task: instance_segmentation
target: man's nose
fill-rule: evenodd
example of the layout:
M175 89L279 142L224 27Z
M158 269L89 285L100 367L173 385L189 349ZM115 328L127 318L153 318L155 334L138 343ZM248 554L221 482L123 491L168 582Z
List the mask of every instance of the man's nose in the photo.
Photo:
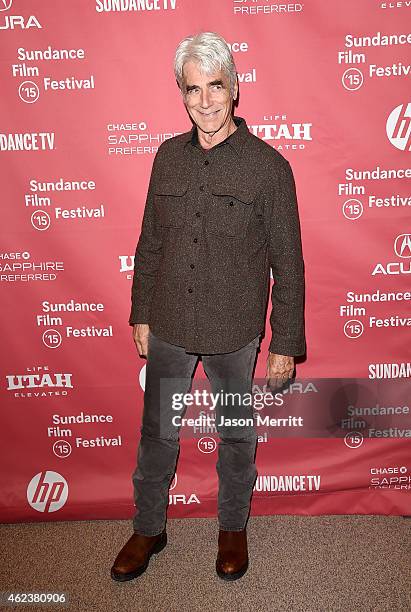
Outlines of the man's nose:
M204 108L208 108L212 103L210 93L207 88L201 91L201 93L200 105Z

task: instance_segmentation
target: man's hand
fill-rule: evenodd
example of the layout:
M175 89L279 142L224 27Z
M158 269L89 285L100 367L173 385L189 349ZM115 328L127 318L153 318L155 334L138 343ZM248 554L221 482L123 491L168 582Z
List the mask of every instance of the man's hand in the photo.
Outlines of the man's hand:
M272 389L277 389L282 387L286 383L288 379L292 378L295 366L294 361L294 357L276 354L270 352L267 361L267 369L266 374L268 387Z
M133 338L138 351L141 356L147 357L148 346L149 326L148 324L134 324L133 329Z

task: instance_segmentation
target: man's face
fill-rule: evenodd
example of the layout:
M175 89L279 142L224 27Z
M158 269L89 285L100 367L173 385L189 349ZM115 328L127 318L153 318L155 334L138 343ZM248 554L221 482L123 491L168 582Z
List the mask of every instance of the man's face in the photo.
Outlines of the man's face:
M228 122L231 114L233 99L230 92L230 85L228 77L221 70L215 73L207 74L201 72L197 62L190 61L184 64L183 71L184 80L183 87L183 95L185 105L190 116L199 129L207 133L212 133L216 132L224 125ZM237 94L237 84L234 93Z

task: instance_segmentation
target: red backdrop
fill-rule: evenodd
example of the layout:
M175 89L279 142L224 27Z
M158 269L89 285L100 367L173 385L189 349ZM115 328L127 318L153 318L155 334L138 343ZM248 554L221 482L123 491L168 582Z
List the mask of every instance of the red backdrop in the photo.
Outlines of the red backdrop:
M131 475L135 462L143 396L145 361L136 354L128 324L133 259L152 162L160 141L191 128L172 73L174 50L184 36L202 30L219 31L232 46L240 78L240 103L237 114L245 118L252 131L282 153L291 162L297 185L307 283L306 304L307 359L298 365L299 378L342 377L408 382L410 377L410 195L411 103L409 97L410 47L410 3L348 0L278 3L273 0L96 0L1 1L0 6L0 144L3 234L0 258L2 301L0 521L26 521L132 517L133 511ZM410 514L410 432L408 399L401 395L394 433L373 434L358 422L347 425L347 435L290 437L286 428L259 445L257 463L259 474L251 512L256 514L295 513L299 514L356 513ZM183 439L177 475L170 492L169 516L215 516L216 509L215 439L206 435L203 440ZM267 326L255 376L264 377L270 331ZM357 408L372 406L358 396ZM204 376L200 363L196 377ZM98 422L85 422L91 414Z

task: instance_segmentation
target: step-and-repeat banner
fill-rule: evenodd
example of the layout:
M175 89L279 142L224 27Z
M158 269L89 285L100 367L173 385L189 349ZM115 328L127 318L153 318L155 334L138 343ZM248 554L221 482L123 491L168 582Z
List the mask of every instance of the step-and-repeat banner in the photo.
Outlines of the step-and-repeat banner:
M411 167L410 34L411 2L371 0L307 0L301 3L261 0L0 0L0 161L2 228L0 272L2 302L0 518L3 522L132 517L134 510L131 476L135 466L144 391L146 362L135 350L128 321L134 257L153 158L162 141L191 128L173 73L174 50L183 37L201 31L217 31L229 42L239 71L240 101L236 114L245 118L251 132L281 153L292 165L297 187L306 273L307 358L297 360L297 379L260 422L256 481L252 509L253 514L411 514L410 406L406 388L410 380ZM169 516L216 516L218 437L213 429L192 426L191 435L182 436L180 459L170 490ZM271 330L267 326L256 366L255 376L263 384ZM205 375L200 362L195 377L201 382ZM327 386L332 380L342 384L330 392Z

